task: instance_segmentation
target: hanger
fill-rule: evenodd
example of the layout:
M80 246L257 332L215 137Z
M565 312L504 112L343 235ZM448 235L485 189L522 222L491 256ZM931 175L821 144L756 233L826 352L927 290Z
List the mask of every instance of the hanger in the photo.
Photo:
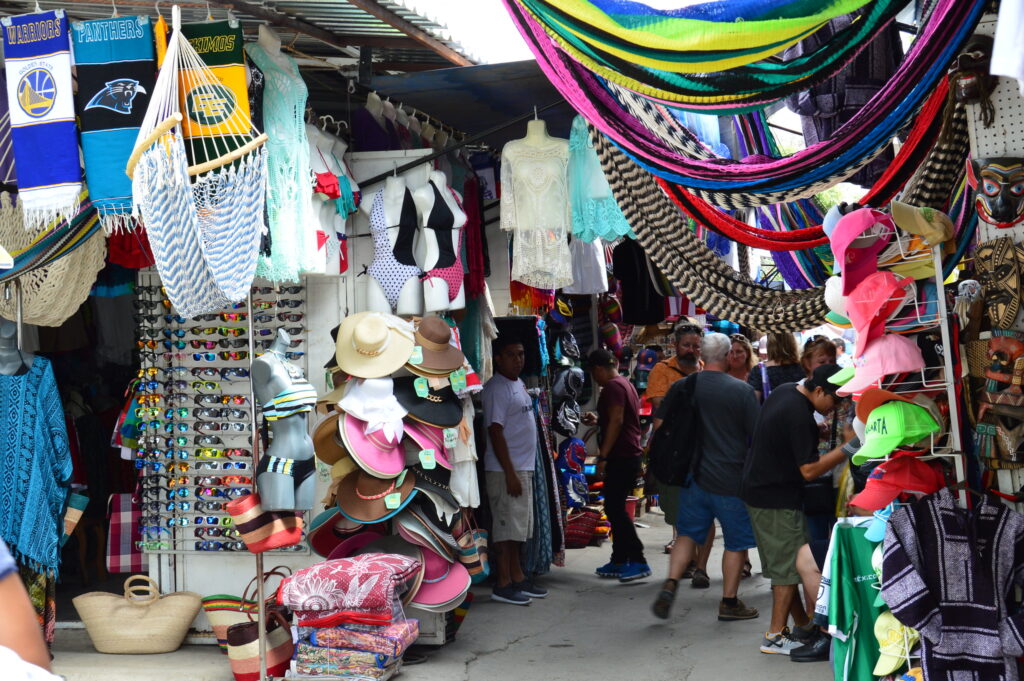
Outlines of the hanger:
M120 17L118 9L116 5L116 0L111 0L112 12L111 18L116 18Z
M207 15L205 19L206 22L210 22L214 21L214 17L213 17L211 8L209 2L206 2L206 7Z
M536 105L535 104L533 108L534 112L534 120L538 120L538 110Z

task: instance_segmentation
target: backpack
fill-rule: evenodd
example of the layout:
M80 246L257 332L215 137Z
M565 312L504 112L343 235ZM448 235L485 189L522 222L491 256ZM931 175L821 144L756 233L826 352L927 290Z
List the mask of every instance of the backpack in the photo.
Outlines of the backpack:
M695 373L683 380L676 382L665 396L665 400L658 411L663 414L661 426L653 433L648 450L649 469L658 482L672 486L687 486L690 475L698 468L700 448L700 418L695 393L699 373Z

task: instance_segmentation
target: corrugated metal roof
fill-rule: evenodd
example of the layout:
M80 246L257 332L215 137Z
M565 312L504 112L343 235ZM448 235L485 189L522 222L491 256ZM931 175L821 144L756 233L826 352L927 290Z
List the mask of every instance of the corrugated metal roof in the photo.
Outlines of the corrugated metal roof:
M443 67L451 64L436 52L406 36L402 31L345 0L248 0L250 4L282 13L351 40L355 43L350 50L341 50L317 39L285 27L273 27L284 43L306 54L322 57L357 56L360 39L390 39L386 46L373 46L374 61L395 65L402 63ZM443 25L413 12L400 3L387 0L376 0L376 4L400 17L470 60L476 61L464 53ZM62 1L40 0L39 5L44 10L64 8L70 18L83 20L110 17L112 12L111 0L66 0ZM183 23L201 22L212 16L214 20L223 20L228 17L228 10L213 3L185 1L180 3ZM172 2L155 3L145 0L115 0L114 4L122 15L146 14L155 17L158 7L168 20ZM36 4L33 0L6 0L0 3L0 16L32 12ZM240 21L247 39L255 39L259 25L267 22L236 9L231 14Z

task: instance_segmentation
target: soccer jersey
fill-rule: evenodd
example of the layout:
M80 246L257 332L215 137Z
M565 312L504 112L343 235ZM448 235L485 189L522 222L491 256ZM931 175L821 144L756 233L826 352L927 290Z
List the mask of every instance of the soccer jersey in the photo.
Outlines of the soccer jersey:
M831 587L828 612L829 632L833 637L833 655L834 677L835 681L876 681L873 671L879 657L878 643L873 630L875 621L884 608L874 605L878 590L877 578L872 566L872 555L876 544L865 539L866 527L837 524L834 529L831 562Z

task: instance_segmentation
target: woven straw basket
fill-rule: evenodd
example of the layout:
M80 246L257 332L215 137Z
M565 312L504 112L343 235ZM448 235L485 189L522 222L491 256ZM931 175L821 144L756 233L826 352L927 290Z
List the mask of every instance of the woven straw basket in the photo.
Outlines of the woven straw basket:
M201 608L201 595L191 592L177 592L162 596L156 583L146 575L136 575L126 579L124 597L102 592L92 592L74 598L73 603L84 624L94 646L98 652L112 654L148 654L172 652L180 647L191 624ZM134 581L143 583L133 586Z

